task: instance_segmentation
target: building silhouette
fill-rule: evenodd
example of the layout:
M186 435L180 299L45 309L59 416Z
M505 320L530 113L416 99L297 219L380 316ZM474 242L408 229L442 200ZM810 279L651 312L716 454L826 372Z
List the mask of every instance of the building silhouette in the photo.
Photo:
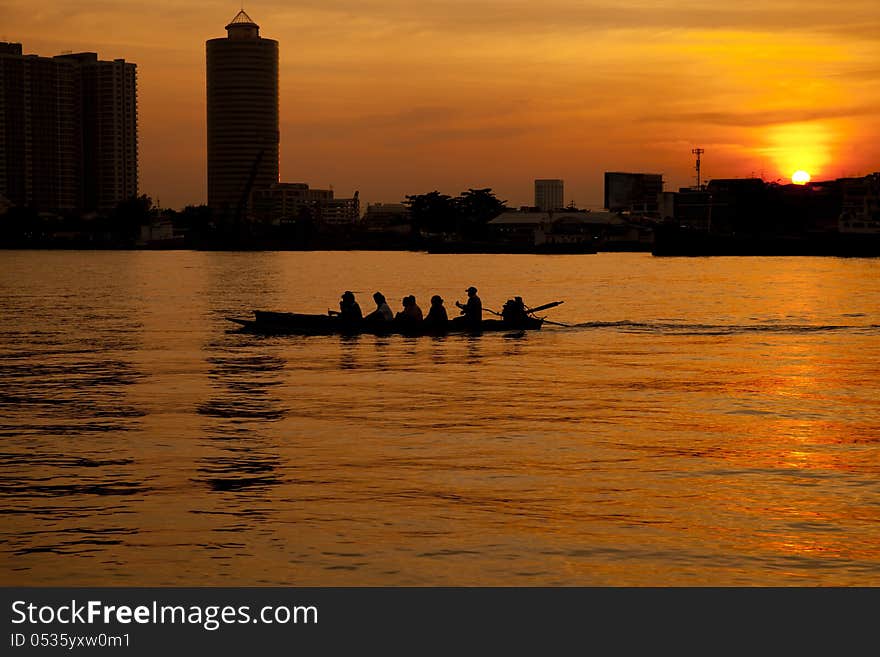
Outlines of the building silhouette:
M121 201L136 196L138 191L138 134L136 65L120 59L109 61L99 61L95 52L56 56L55 60L73 62L80 71L82 98L80 112L83 134L83 209L107 213Z
M242 9L226 27L227 37L207 40L206 45L207 99L207 170L208 204L218 217L241 220L246 216L248 201L252 190L268 188L279 181L279 53L277 41L260 37L258 26Z
M604 172L604 207L611 211L655 214L659 212L660 195L663 191L663 183L662 174L615 172Z
M360 219L360 206L359 195L357 190L352 198L335 198L333 189L315 189L304 183L281 183L272 184L267 188L254 189L251 193L247 218L260 223L277 225L294 222L307 216L312 220L323 225L351 225Z
M0 43L0 194L12 205L53 212L88 211L108 212L124 199L136 196L138 189L138 145L136 65L122 60L100 61L96 53L65 54L50 58L23 54L21 43Z
M536 179L534 182L535 191L534 198L534 205L541 211L550 211L564 208L564 182L560 179Z

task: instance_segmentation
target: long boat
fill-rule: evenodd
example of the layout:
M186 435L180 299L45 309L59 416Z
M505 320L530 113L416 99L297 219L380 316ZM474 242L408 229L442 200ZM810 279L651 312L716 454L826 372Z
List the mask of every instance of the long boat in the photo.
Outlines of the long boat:
M254 320L227 317L227 319L239 325L244 332L271 334L325 335L338 334L349 335L364 334L387 335L394 334L418 336L423 335L442 335L454 333L512 332L541 329L545 319L530 316L518 322L509 322L502 319L484 319L477 326L460 318L447 321L444 326L422 321L369 321L365 320L354 322L323 314L305 314L254 310Z

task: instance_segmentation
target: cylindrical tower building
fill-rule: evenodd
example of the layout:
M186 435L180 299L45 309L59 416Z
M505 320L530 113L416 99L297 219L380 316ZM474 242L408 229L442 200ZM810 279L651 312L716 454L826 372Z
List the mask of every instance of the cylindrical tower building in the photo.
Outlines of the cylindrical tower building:
M207 146L208 204L218 217L243 219L251 191L279 182L279 53L277 41L259 37L259 26L242 10L226 27L228 37L211 39L206 42L207 81Z

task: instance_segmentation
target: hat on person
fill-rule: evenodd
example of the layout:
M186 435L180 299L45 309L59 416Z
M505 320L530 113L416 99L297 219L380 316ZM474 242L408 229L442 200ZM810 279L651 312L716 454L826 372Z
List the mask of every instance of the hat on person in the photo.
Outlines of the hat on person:
M469 293L472 292L476 293L477 292L477 288L472 286L468 288L465 290Z

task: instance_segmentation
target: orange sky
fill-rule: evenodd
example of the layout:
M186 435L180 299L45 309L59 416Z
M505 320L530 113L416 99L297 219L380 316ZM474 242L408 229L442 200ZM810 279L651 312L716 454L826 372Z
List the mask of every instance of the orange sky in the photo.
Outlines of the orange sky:
M880 170L880 4L875 0L762 0L741 0L720 10L704 0L476 0L254 0L244 5L265 36L279 40L281 56L281 180L335 188L338 197L360 190L363 202L399 201L404 194L439 190L454 196L468 187L490 186L513 205L532 203L533 178L564 178L566 199L584 206L601 206L603 170L663 172L669 190L692 183L692 147L705 147L703 170L705 178L762 175L767 179L789 178L795 169L809 170L815 180ZM225 35L224 26L240 8L236 1L2 0L1 40L21 41L26 52L50 56L66 50L96 50L103 59L124 58L138 64L140 113L141 191L172 207L205 202L204 40Z

